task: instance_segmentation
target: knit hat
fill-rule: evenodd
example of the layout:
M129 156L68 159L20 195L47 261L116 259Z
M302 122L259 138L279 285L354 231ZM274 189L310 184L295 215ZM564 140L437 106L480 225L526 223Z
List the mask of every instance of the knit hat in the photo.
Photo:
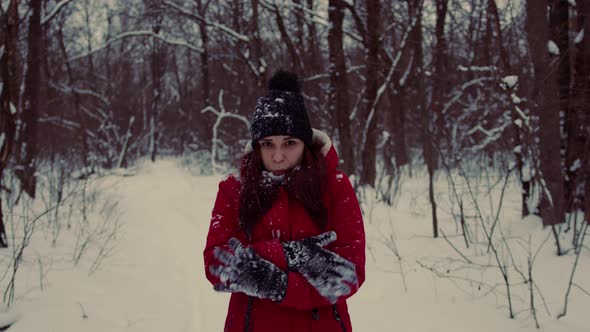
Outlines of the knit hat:
M269 81L268 90L268 95L258 98L255 111L252 117L250 129L253 148L257 141L264 137L276 135L282 135L294 137L303 141L307 146L311 146L312 142L312 129L301 92L301 85L298 77L296 74L280 70L272 76Z

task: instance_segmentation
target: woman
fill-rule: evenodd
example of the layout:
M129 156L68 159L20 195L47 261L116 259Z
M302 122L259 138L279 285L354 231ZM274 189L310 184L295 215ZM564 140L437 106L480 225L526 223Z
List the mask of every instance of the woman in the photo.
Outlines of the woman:
M311 127L301 92L298 76L280 70L269 80L269 94L258 99L250 129L252 141L248 143L241 165L239 177L232 175L220 183L204 252L205 272L215 290L232 293L225 325L225 331L275 332L280 331L353 331L345 300L356 292L365 280L365 237L362 217L355 193L347 177L337 170L338 156L327 135Z

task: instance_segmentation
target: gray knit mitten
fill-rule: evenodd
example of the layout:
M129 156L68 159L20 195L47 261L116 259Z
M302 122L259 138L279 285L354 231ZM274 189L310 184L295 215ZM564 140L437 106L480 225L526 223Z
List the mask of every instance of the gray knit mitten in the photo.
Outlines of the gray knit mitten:
M223 265L211 266L210 271L212 274L220 278L221 283L214 286L214 290L225 292L242 292L250 296L259 298L268 299L279 302L284 298L287 286L287 273L283 271L271 262L262 258L250 247L244 247L240 241L235 238L231 238L228 243L233 253L217 247L214 251L214 255Z
M335 232L331 231L315 236L306 238L301 240L286 242L282 244L285 255L287 259L289 270L300 273L318 292L332 304L336 303L340 296L345 296L351 293L351 285L358 285L358 279L355 265L350 261L331 251L324 248L327 245L335 241L337 237Z

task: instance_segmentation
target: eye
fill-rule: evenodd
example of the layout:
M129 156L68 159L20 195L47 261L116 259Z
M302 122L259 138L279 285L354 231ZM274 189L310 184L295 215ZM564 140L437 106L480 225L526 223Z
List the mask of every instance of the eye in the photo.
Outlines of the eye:
M259 143L262 148L268 148L272 146L272 143L267 141L263 141Z
M284 143L288 146L292 146L297 144L297 141L293 140L288 140Z

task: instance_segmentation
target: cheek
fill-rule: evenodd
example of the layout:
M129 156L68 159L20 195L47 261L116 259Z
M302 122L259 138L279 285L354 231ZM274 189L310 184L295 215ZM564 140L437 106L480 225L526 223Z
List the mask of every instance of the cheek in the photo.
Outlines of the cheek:
M268 170L270 166L271 162L271 160L270 153L266 152L263 150L261 150L261 157L263 164L264 167Z
M291 155L291 161L293 164L293 166L299 164L301 161L303 157L304 148L302 146L301 148L294 150Z

